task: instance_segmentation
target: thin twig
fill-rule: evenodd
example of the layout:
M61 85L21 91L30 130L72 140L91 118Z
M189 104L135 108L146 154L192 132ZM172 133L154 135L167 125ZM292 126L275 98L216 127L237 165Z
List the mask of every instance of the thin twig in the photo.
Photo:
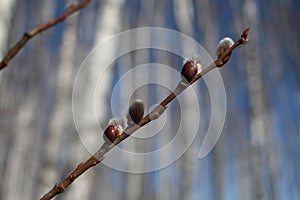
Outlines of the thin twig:
M249 28L247 28L236 42L219 57L215 62L208 66L204 69L198 74L196 76L190 83L191 84L186 84L181 81L172 93L168 96L152 111L147 115L137 124L133 126L126 128L123 133L119 136L109 145L105 144L92 156L84 163L78 165L74 171L61 182L56 184L52 189L41 198L41 200L47 200L51 199L58 194L62 193L74 180L87 170L101 162L104 158L104 155L109 151L115 146L124 140L140 128L152 121L159 118L163 113L169 103L177 96L192 84L214 68L218 67L222 67L228 60L229 56L235 48L242 44L246 44L249 31Z
M23 37L12 47L10 49L6 55L0 63L0 71L5 68L8 64L16 55L31 38L40 33L50 28L63 21L69 16L75 12L79 10L85 6L91 1L89 0L83 0L78 3L70 6L62 13L62 14L55 18L47 22L42 24L35 27L31 30L24 33Z

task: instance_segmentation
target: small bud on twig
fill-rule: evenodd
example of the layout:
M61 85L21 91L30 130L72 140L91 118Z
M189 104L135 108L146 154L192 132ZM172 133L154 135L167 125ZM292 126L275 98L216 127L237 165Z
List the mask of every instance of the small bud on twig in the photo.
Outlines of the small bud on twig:
M130 104L127 115L127 122L128 126L131 126L139 123L142 118L143 118L144 114L144 104L140 99L136 99L135 101Z
M186 83L186 82L190 83L199 71L200 71L201 67L200 62L195 59L188 59L184 64L181 73L182 77L182 81Z
M108 142L112 142L123 132L123 128L124 122L122 118L120 118L116 117L109 120L108 126L104 132L103 137L104 141Z

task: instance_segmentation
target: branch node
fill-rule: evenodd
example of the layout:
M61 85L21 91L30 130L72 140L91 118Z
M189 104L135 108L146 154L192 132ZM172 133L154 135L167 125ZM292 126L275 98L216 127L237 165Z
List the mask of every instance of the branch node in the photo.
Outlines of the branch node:
M219 59L215 61L215 65L218 67L222 67L224 64L224 62L220 59Z
M80 167L85 163L81 162L77 165L76 169L80 168Z
M155 108L149 115L149 116L152 122L152 120L154 120L158 119L160 115L161 116L165 110L166 107L165 107L161 105L157 105L159 106Z
M65 188L63 184L62 183L58 183L55 185L55 189L56 187L60 193L64 192L65 190Z
M76 178L74 174L71 174L70 176L70 180L73 182Z
M186 83L182 81L180 81L179 84L180 87L187 87L191 84L187 83Z
M30 38L31 36L32 38L32 35L30 31L27 31L24 33L24 37Z

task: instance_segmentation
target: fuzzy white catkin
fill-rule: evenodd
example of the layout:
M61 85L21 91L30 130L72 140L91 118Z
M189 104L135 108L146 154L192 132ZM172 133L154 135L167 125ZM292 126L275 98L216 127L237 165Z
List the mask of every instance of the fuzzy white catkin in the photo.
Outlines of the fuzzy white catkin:
M221 40L220 41L217 47L217 49L216 53L219 58L228 48L229 48L234 44L233 40L229 37L226 37Z

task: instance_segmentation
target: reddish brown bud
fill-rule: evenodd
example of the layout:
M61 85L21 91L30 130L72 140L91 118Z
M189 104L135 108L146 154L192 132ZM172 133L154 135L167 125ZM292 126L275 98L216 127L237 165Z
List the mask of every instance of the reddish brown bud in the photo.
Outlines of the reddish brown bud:
M133 126L131 125L138 124L140 122L144 115L144 104L140 99L136 99L135 101L130 104L128 111L127 118L127 122L128 126Z
M112 142L118 137L120 133L120 128L115 124L111 124L113 125L109 125L104 132L104 133L103 137L105 141L106 141L110 140L108 141Z
M192 60L188 60L188 62L187 60L183 66L181 73L182 77L182 80L185 82L191 82L198 72L198 66L196 61Z

